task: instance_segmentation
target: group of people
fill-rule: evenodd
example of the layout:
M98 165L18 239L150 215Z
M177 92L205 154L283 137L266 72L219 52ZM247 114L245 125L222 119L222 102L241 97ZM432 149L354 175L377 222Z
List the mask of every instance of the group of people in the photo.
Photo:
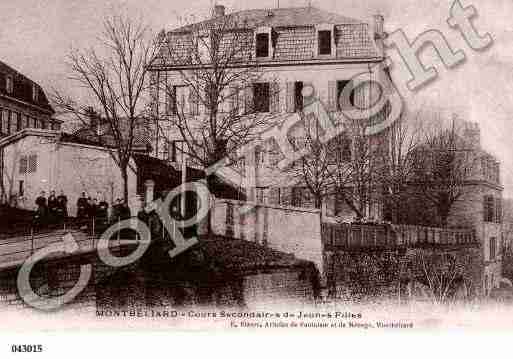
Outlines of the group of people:
M77 201L77 219L81 220L93 218L101 224L106 224L109 222L114 222L125 219L130 218L131 214L129 208L122 199L118 198L112 206L110 218L109 217L109 204L105 199L99 200L95 198L88 197L84 191L81 196Z
M52 190L47 199L44 191L42 191L35 201L37 207L35 215L35 219L36 223L40 224L53 223L58 223L63 221L67 218L68 214L67 207L68 200L66 195L61 191L60 195L56 197L55 191Z
M87 222L93 219L97 225L103 225L129 218L131 215L129 207L119 197L112 206L111 213L109 219L109 203L104 199L99 200L96 198L92 198L86 195L86 192L82 192L76 203L77 211L76 217L79 222ZM35 203L37 207L34 218L36 225L42 225L60 223L64 222L68 216L68 200L63 191L57 197L53 189L47 199L45 191L42 191L36 199Z

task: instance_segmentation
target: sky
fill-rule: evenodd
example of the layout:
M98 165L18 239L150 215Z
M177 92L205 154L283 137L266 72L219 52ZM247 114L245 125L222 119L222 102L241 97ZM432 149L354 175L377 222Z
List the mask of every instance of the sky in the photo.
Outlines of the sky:
M495 42L486 50L481 52L471 50L458 32L447 25L452 0L288 0L218 0L216 3L225 5L228 11L256 8L290 7L311 5L329 11L368 21L373 14L382 14L385 19L385 31L390 33L401 28L411 41L423 32L432 29L442 32L454 50L460 49L465 53L466 61L454 69L446 69L430 47L423 51L421 59L434 64L438 71L438 79L414 92L409 91L405 85L411 77L395 49L387 49L387 53L393 61L392 76L410 111L431 112L440 109L445 113L457 113L459 117L480 123L483 147L501 160L502 178L506 196L513 197L513 83L513 0L460 0L463 7L473 5L479 14L472 21L480 34L489 33ZM186 21L201 20L209 14L214 0L44 0L0 0L0 59L40 84L47 90L55 88L73 91L73 86L67 78L68 73L65 63L65 57L71 47L85 48L96 44L104 14L122 11L133 17L139 17L155 31L174 28Z

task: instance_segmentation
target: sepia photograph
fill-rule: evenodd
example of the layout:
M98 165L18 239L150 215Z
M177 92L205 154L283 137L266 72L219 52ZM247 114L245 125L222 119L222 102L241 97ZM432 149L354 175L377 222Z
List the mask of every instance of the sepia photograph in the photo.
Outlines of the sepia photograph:
M0 333L103 333L237 332L256 342L260 336L277 334L376 335L460 331L506 331L513 328L513 104L513 2L504 0L262 0L196 0L192 2L163 0L1 0L0 13ZM50 352L43 340L7 340L0 357Z

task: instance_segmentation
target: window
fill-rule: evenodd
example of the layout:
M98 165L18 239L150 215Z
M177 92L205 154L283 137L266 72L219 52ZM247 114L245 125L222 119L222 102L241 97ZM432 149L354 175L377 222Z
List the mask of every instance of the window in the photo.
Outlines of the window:
M9 111L9 115L10 129L10 134L12 134L16 132L17 130L17 122L15 119L15 113L11 111Z
M33 154L28 156L28 166L27 171L28 173L32 173L36 172L37 168L37 155Z
M270 112L270 87L269 83L253 83L253 88L254 106L255 112Z
M497 247L497 241L496 237L491 237L489 241L489 259L490 261L495 260L497 251L496 245Z
M168 160L172 162L175 162L182 163L187 156L186 144L185 141L181 140L175 140L177 141L172 141L170 144L170 149L168 155Z
M41 128L43 129L47 129L47 125L46 121L42 120L41 121ZM100 125L99 127L101 127Z
M331 31L329 30L322 30L318 32L318 51L319 55L331 55L332 52L331 47Z
M195 89L191 88L189 91L189 103L190 111L191 115L199 115L199 111L200 99Z
M2 133L7 134L9 134L10 133L9 114L8 110L4 109L2 112L2 126L1 124L2 129Z
M303 83L298 81L299 82L295 82L294 87L294 112L299 112L303 110L303 96L302 92L304 84Z
M36 84L33 84L32 87L32 99L34 102L38 102L39 98L39 89Z
M199 36L197 39L197 54L199 58L199 62L202 63L210 63L211 57L211 53L215 49L212 49L210 36Z
M23 180L19 180L18 196L20 197L24 196L24 182Z
M19 167L19 173L22 174L26 174L27 172L28 164L28 160L27 156L23 156L20 158Z
M267 203L267 189L265 188L256 188L256 197L257 203L259 203L263 204Z
M493 197L489 196L484 196L483 203L483 221L486 222L491 222L493 219Z
M495 222L498 223L502 223L502 198L495 198Z
M20 113L16 113L16 131L21 131L23 127L22 124L22 117Z
M269 55L269 34L267 33L260 33L256 35L256 57L268 57Z
M301 207L302 205L302 188L300 187L294 187L293 186L292 191L291 205L297 207Z
M6 78L6 91L8 94L12 94L14 89L13 77L8 75Z
M339 111L343 109L343 105L349 107L346 101L342 98L342 94L347 85L348 87L346 91L350 89L349 102L352 107L353 106L355 105L354 90L352 87L353 86L352 81L348 80L344 80L340 81L337 81L337 108Z

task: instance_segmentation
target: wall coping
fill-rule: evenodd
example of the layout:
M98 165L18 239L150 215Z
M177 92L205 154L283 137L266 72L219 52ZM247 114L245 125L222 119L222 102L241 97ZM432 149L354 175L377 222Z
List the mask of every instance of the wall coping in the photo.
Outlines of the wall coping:
M260 207L276 209L284 210L289 211L309 213L314 213L318 214L322 211L319 209L290 206L286 206L266 204L259 203L251 201L245 201L226 199L220 198L216 198L214 202L225 203L231 203L241 205L251 205L256 207Z

